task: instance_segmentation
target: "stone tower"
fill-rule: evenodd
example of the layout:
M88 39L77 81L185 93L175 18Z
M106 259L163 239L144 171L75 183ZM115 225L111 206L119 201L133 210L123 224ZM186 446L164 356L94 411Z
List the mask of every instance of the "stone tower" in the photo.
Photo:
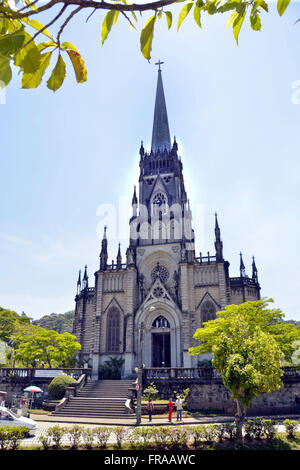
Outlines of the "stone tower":
M73 331L83 346L79 358L93 366L93 375L96 379L99 365L111 356L124 358L123 377L134 376L134 369L137 365L141 324L144 328L143 361L146 367L195 367L199 358L188 355L188 349L194 345L193 335L203 322L215 317L216 312L230 303L241 303L247 300L257 300L260 296L260 288L254 258L252 264L252 278L246 275L242 254L240 276L235 278L229 277L229 262L224 259L219 221L215 213L215 255L195 256L195 236L192 224L192 215L184 183L183 168L176 139L171 142L168 118L161 71L159 63L153 123L151 149L145 150L142 142L140 149L140 163L139 189L134 188L132 200L132 216L129 222L129 243L126 253L126 262L123 263L119 245L116 264L108 265L108 241L105 227L101 247L99 269L95 274L95 287L89 287L86 267L82 283L78 277L74 327Z

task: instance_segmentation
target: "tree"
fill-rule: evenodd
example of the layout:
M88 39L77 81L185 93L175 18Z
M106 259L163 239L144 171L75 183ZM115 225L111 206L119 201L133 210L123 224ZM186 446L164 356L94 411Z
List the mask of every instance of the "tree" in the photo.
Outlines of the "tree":
M12 64L17 67L22 75L22 88L35 88L39 86L50 63L52 55L57 53L56 63L47 81L48 88L55 91L61 87L66 75L66 65L64 57L68 57L72 64L77 82L82 83L87 80L87 71L82 58L76 47L70 42L61 40L62 34L70 21L82 11L92 10L88 18L97 11L107 11L102 22L101 39L102 45L106 40L112 28L116 24L120 15L128 21L131 27L137 30L138 20L137 13L151 12L140 31L140 48L143 55L149 61L151 57L152 43L155 27L158 21L165 17L169 30L173 22L173 12L164 8L183 2L177 21L177 31L192 9L195 21L201 29L201 15L206 14L211 15L232 12L227 22L227 27L232 27L234 37L237 43L242 24L249 12L250 26L255 31L259 31L261 27L261 12L268 12L268 3L264 0L157 0L132 4L125 0L117 0L113 2L88 0L46 0L46 4L40 0L0 0L0 80L3 87L8 85L12 77ZM277 10L281 17L291 0L277 0ZM49 13L53 15L51 20L44 25L40 21L44 13ZM58 25L58 32L55 38L49 29L54 24ZM39 37L46 37L44 41L37 43ZM32 28L36 32L31 36Z
M253 398L261 393L267 393L281 388L282 384L281 378L283 374L283 359L290 361L297 346L294 342L300 338L300 328L282 322L283 313L278 309L267 308L272 299L264 299L259 301L247 302L240 305L227 305L223 311L217 312L217 318L204 323L203 328L197 329L194 338L201 341L201 345L189 349L190 354L196 355L211 351L213 355L212 364L221 375L223 383L231 392L236 404L236 422L238 430L238 437L242 436L242 428L247 410Z
M76 341L76 337L68 333L64 333L60 334L52 330L47 330L38 326L30 325L25 326L19 326L18 331L12 335L16 350L15 354L15 358L29 366L36 367L42 364L48 365L48 367L57 366L66 366L68 361L74 356L75 352L81 349L81 345Z
M5 308L0 307L0 340L9 343L11 336L16 329L19 324L30 324L30 318L25 315L24 313L20 316L15 312L8 309L3 309Z

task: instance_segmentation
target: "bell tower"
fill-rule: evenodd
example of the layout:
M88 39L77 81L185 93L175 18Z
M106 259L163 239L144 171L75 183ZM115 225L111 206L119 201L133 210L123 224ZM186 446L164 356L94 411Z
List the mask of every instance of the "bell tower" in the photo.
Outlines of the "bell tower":
M159 66L158 71L151 144L151 151L146 151L142 141L140 149L140 158L139 195L134 192L133 205L133 215L130 221L130 243L132 247L170 244L168 243L194 244L194 234L192 228L192 218L184 183L182 163L178 151L178 147L175 136L172 145L171 143L166 103L162 78L161 61L155 64Z

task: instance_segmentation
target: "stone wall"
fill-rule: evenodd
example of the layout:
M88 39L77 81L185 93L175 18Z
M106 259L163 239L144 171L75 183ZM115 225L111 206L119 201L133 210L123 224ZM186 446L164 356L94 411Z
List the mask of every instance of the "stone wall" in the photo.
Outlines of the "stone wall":
M182 393L186 388L190 389L188 400L186 408L190 411L215 412L234 415L236 407L230 391L226 389L221 380L222 379L213 379L185 381L168 379L169 380L150 380L145 387L154 382L159 392L160 398L165 399L174 398L174 392L178 393ZM284 379L283 387L277 391L272 392L268 394L261 394L253 400L249 409L246 415L261 415L292 414L296 413L295 395L300 393L300 375L298 378L288 379Z

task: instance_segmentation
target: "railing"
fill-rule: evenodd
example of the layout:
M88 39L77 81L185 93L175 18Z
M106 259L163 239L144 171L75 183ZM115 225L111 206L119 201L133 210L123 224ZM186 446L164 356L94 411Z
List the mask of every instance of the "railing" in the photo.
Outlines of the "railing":
M209 252L207 252L207 256L202 256L202 254L200 251L200 257L197 257L195 258L196 262L200 263L201 264L205 264L215 263L216 261L216 256L211 256Z
M25 379L30 380L46 378L52 378L62 373L70 375L77 379L83 374L91 376L91 369L79 368L17 368L0 368L0 379L5 380L13 378Z
M117 271L126 270L127 266L127 264L125 263L120 264L122 265L115 264L117 263L111 263L113 264L108 264L106 270L107 271Z
M143 381L160 380L178 380L213 379L221 379L221 374L217 372L215 368L173 368L154 367L150 368L143 368ZM300 365L297 369L296 365L295 367L284 367L284 372L283 379L287 380L292 379L300 380Z
M143 380L166 380L170 379L181 380L193 379L206 378L211 379L215 378L220 378L221 376L215 369L211 368L145 368L143 371Z
M230 284L234 287L235 285L239 286L243 284L246 286L257 286L258 282L254 279L247 277L232 277L234 278L230 278Z

